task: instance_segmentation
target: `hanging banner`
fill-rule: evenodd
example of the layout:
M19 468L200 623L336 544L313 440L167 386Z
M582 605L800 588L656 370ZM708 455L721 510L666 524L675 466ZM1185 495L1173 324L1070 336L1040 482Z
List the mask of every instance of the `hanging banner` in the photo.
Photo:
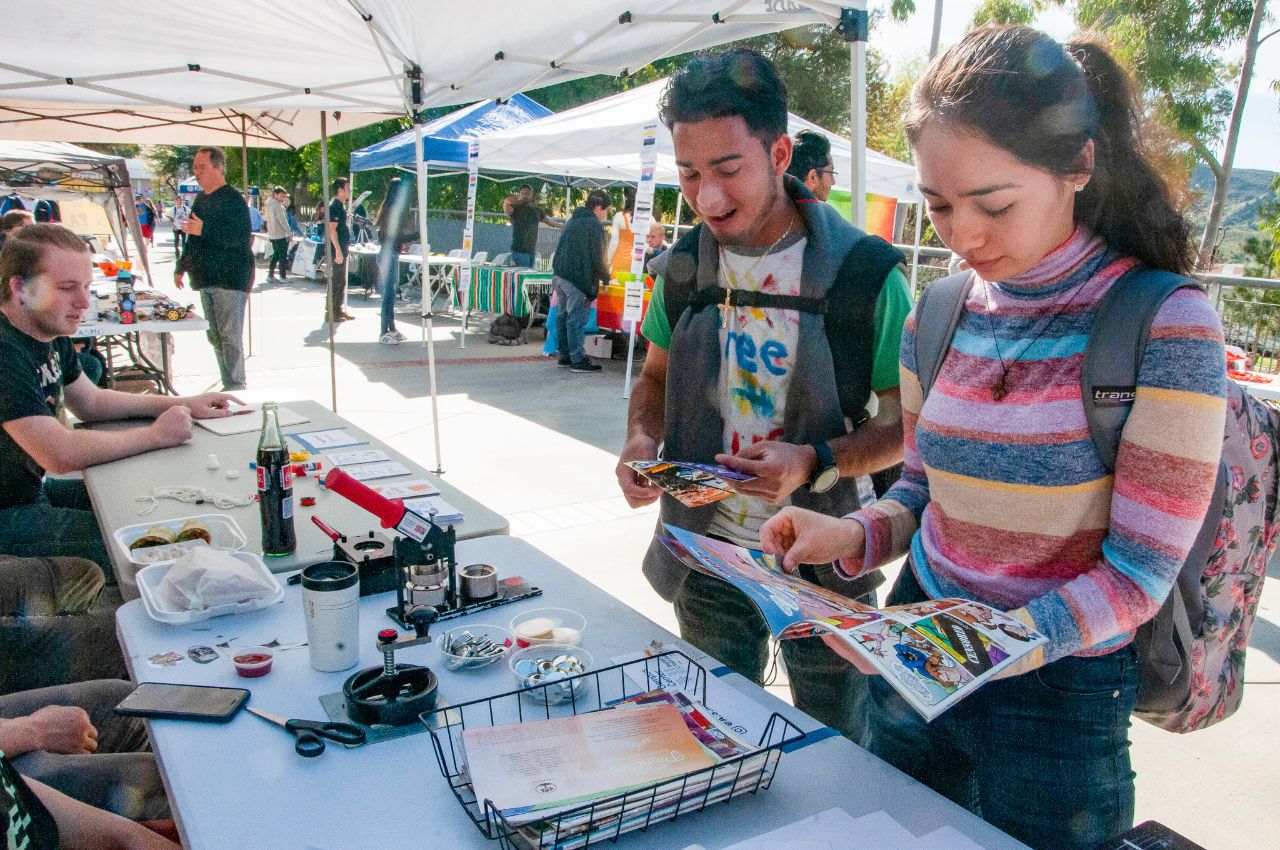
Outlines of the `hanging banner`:
M637 187L635 205L632 222L633 241L631 270L633 279L625 284L623 320L638 323L642 319L645 288L643 271L647 234L653 218L653 201L655 189L655 173L657 154L657 132L658 120L656 116L644 125L642 132L642 142L640 154L641 174Z
M468 192L465 225L463 235L463 251L464 261L459 270L459 287L458 296L464 311L468 308L472 276L471 259L473 255L473 241L479 160L479 141L473 138L469 141L468 154Z

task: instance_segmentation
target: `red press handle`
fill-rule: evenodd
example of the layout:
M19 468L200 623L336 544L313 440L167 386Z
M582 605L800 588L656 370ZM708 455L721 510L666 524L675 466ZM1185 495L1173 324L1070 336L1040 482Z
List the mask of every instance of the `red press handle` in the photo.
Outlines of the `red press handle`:
M348 475L339 468L334 467L324 478L325 487L342 496L377 517L384 529L398 526L406 510L402 504L390 500Z

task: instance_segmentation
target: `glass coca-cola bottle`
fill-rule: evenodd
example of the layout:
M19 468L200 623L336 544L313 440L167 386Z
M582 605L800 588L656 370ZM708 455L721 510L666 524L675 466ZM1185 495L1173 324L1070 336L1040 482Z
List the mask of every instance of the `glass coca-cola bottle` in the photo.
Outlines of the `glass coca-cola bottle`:
M278 557L292 554L296 549L296 537L293 519L293 474L288 451L278 420L278 410L275 402L263 403L263 425L257 453L257 477L258 497L262 529L262 547L265 557Z

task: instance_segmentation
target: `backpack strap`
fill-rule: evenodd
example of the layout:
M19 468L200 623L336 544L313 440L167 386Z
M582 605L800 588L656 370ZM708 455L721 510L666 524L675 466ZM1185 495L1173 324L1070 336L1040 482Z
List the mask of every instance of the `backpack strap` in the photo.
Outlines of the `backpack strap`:
M917 302L914 340L916 372L922 393L922 400L927 397L951 345L956 328L963 313L966 300L974 280L973 272L965 271L935 281L922 292Z
M1167 271L1138 267L1127 272L1114 283L1100 304L1084 352L1081 373L1081 390L1085 413L1092 437L1104 465L1110 472L1114 470L1121 432L1135 399L1138 370L1148 342L1151 325L1159 308L1169 295L1181 288L1201 288L1193 280Z
M832 358L842 412L857 426L865 417L865 408L872 391L871 384L874 361L875 338L873 331L876 305L888 275L904 261L902 253L881 237L864 234L854 244L846 255L826 296L825 331Z

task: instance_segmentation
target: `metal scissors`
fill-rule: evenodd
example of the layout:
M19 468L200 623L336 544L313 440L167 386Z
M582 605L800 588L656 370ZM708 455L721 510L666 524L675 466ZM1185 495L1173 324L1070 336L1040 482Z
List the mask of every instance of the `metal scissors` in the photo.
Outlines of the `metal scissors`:
M351 723L310 721L295 719L288 719L251 707L247 707L248 711L270 722L281 726L295 737L295 749L298 754L308 758L318 756L325 751L325 738L342 744L357 745L364 744L366 739L365 730Z

